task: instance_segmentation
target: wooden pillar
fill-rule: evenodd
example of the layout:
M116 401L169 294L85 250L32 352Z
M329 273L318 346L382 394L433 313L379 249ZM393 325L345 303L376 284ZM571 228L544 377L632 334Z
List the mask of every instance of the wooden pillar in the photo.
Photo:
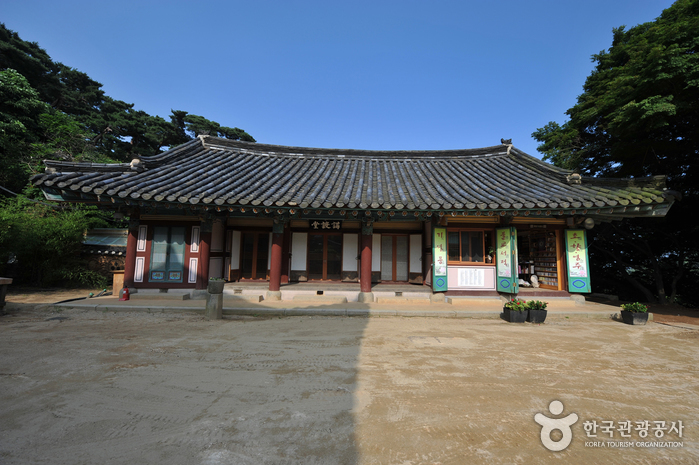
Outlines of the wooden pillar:
M130 288L134 288L134 281L137 247L139 223L138 220L131 220L129 224L125 259L124 278L124 286ZM116 295L120 289L114 289L112 294Z
M358 302L373 302L373 294L371 291L372 278L371 280L372 264L372 252L373 230L373 222L370 220L365 220L362 224L360 266L360 293L358 296Z
M281 219L276 219L273 225L272 246L270 257L270 272L269 289L266 298L268 300L281 300L281 294L280 290L282 269L282 247L283 249L285 222Z
M361 256L360 260L361 272L360 276L361 286L361 292L371 292L371 282L372 260L372 235L370 234L366 235L362 233L361 240Z
M209 276L209 270L210 250L212 234L212 221L203 221L201 224L201 228L199 250L199 271L197 279L196 288L198 290L202 290L207 289Z
M270 273L269 290L275 292L280 290L282 268L282 255L283 241L284 233L273 233L271 254L270 261Z

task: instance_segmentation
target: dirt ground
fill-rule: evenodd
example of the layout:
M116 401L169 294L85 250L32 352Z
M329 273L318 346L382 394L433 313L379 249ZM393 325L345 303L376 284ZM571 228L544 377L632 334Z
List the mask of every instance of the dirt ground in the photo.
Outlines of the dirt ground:
M699 330L654 323L639 327L611 321L563 321L536 325L474 319L301 317L262 319L247 317L208 321L195 314L110 313L69 309L60 312L14 297L0 324L0 464L166 463L171 464L379 464L550 463L699 463ZM541 426L533 420L538 412L554 419L577 414L571 445L561 452L549 452L540 441ZM618 431L588 439L583 423L611 421L616 429L622 421L650 422L649 436L643 440L634 428L627 439ZM682 435L667 429L659 439L653 432L656 420L683 425ZM565 411L556 416L547 409L552 400L562 401ZM554 430L553 441L562 437Z

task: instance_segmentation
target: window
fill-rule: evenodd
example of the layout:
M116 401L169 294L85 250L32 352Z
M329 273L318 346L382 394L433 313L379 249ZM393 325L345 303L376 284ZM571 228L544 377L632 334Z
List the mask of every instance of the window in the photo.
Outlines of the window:
M153 228L153 234L149 278L149 282L179 283L183 281L185 242L185 227L162 227L158 226Z
M448 262L471 263L486 263L486 259L492 247L492 232L480 230L450 230L448 233Z

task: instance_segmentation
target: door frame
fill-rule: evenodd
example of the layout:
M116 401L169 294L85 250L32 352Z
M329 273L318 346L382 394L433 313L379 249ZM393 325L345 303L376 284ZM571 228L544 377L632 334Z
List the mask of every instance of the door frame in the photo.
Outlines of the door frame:
M253 277L249 278L243 276L244 272L243 266L244 260L244 247L245 243L244 238L245 234L253 234L254 239L253 244L252 273L251 271L252 276L257 276L257 256L259 240L259 235L263 234L267 235L267 253L268 255L267 260L269 261L270 248L269 247L269 237L270 231L260 230L241 230L240 248L239 281L265 281L269 280L268 269L264 269L264 278Z
M381 261L380 259L381 267L380 274L381 278L380 282L385 283L410 283L410 237L411 233L381 233L381 234ZM405 281L397 281L397 238L399 236L404 236L406 239L406 272L407 276ZM392 237L392 247L391 251L392 255L392 261L391 280L385 280L382 278L383 270L383 237Z
M306 262L306 268L308 277L308 281L342 281L343 248L342 246L344 241L343 234L341 231L332 232L318 231L314 230L312 231L308 231L307 241ZM310 261L311 249L310 245L311 237L314 235L323 235L323 267L322 278L311 278ZM327 239L328 236L340 236L340 258L339 256L340 270L339 275L337 279L331 279L327 277L328 254Z

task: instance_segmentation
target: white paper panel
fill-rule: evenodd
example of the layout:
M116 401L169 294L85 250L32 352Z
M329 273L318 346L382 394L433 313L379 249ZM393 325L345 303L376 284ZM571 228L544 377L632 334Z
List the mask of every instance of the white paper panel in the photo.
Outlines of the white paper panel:
M422 264L421 260L422 250L422 234L416 234L414 235L410 235L410 264L409 271L412 273L422 273Z
M194 226L192 227L191 238L191 244L190 251L193 253L198 253L199 251L200 231L200 227L198 226Z
M292 252L291 263L291 269L297 271L306 271L307 239L308 233L294 232L292 235L291 254Z
M408 273L408 262L409 238L405 236L395 236L396 252L396 257L394 257L396 264L396 275L395 277L396 281L408 281L409 274Z
M343 271L357 271L358 242L359 234L343 234L343 265L342 267Z
M223 259L220 257L211 257L209 261L209 278L222 278L223 276L222 270L223 266Z
M196 258L190 258L189 264L188 283L196 283L197 279L197 273L198 259Z
M240 260L241 238L241 231L232 231L231 248L230 262L232 270L236 270L240 268Z
M373 234L372 241L372 272L377 272L381 271L381 234Z
M212 226L211 252L222 252L224 245L224 226L222 222L215 221Z
M273 238L273 233L269 233L268 250L268 257L267 270L270 270L271 268L271 254Z
M388 281L393 281L393 272L392 268L393 260L393 236L383 236L381 242L381 280Z
M137 257L136 260L134 277L134 281L137 282L143 282L144 269L145 261L145 257Z
M141 225L138 229L137 251L142 252L146 251L147 230L147 226L145 225Z

